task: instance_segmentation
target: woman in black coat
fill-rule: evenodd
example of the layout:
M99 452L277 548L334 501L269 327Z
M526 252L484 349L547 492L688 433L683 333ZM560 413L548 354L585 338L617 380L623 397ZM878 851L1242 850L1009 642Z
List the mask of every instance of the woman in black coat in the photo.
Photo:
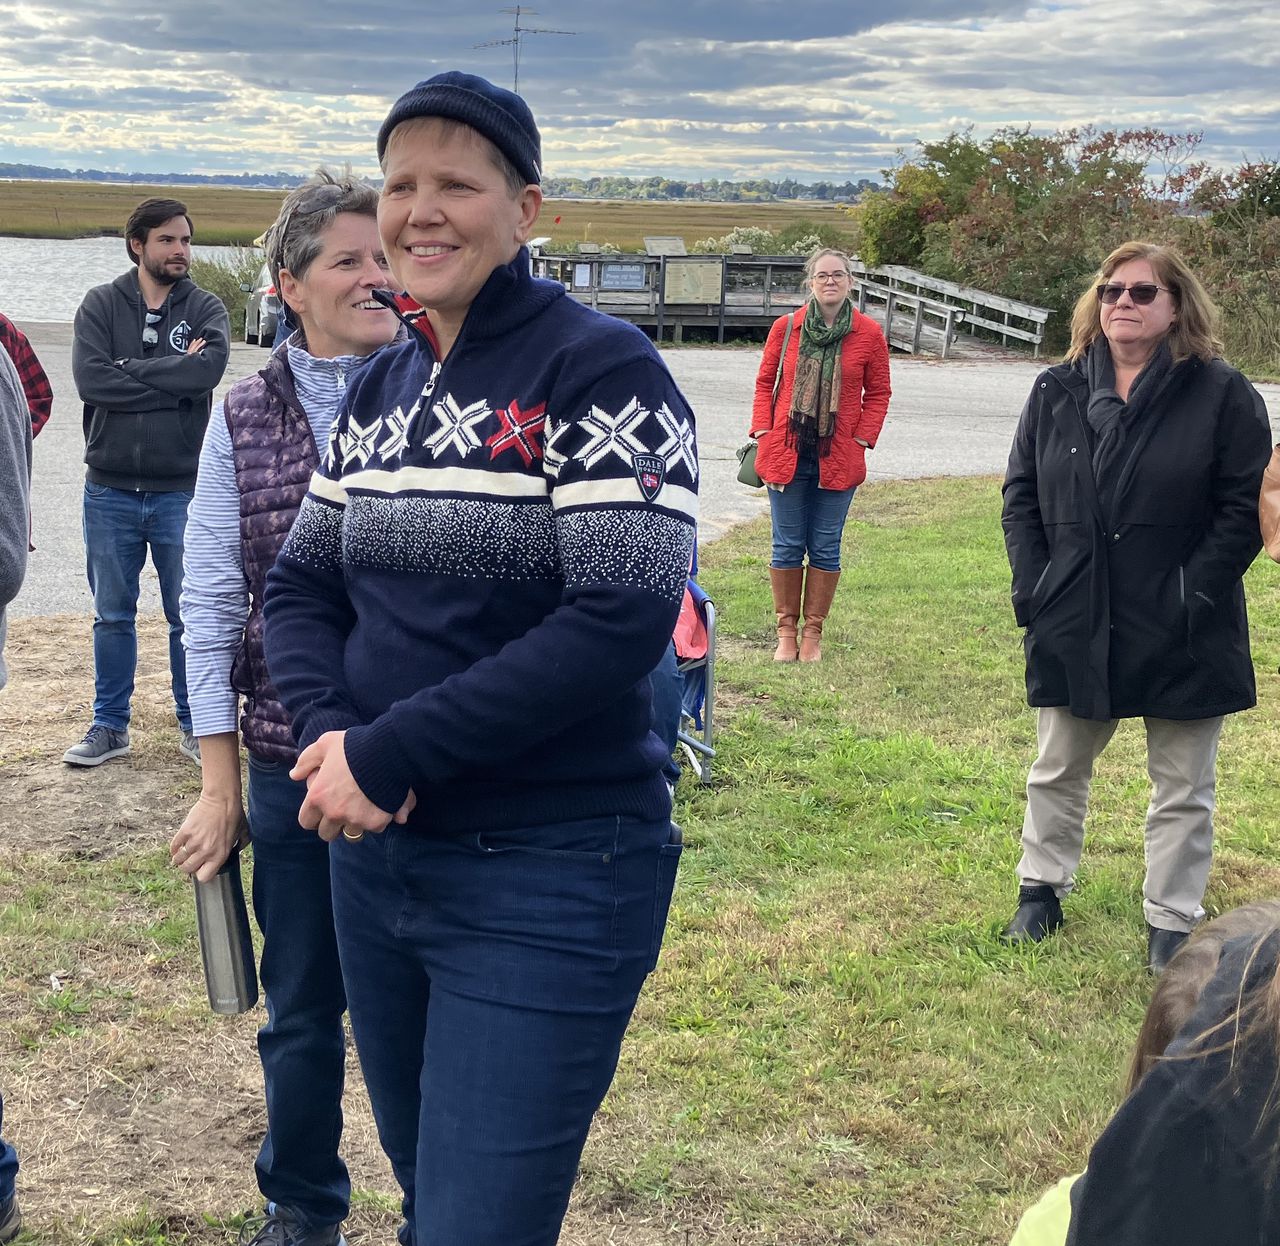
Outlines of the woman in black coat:
M1025 632L1027 700L1039 709L1039 755L1028 776L1018 910L1004 935L1010 942L1039 941L1062 925L1061 898L1070 892L1081 851L1092 766L1122 717L1144 717L1153 790L1147 819L1144 897L1150 967L1158 973L1198 920L1211 861L1216 752L1223 716L1256 703L1242 577L1261 546L1256 503L1271 440L1265 405L1246 379L1222 360L1214 328L1216 309L1183 259L1170 248L1134 241L1115 249L1076 306L1067 361L1038 376L1015 435L1004 488L1003 526L1012 570L1014 615Z

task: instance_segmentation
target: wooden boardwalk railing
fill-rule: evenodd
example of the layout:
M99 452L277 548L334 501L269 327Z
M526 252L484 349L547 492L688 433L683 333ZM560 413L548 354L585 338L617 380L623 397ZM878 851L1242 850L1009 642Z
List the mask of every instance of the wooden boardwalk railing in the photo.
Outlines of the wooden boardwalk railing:
M933 277L903 266L891 265L870 269L855 261L855 268L861 282L869 282L874 275L898 298L925 299L954 312L957 318L947 329L942 356L947 356L946 344L955 325L962 324L983 328L1000 335L1002 344L1007 345L1010 338L1031 344L1034 356L1038 358L1044 335L1044 327L1051 310ZM999 321L992 319L996 314L1003 318Z
M806 298L802 256L661 257L593 254L589 255L534 255L535 274L562 281L571 296L604 312L653 328L659 341L667 329L678 342L687 327L714 329L722 342L726 328L767 328L778 315L800 306ZM859 310L880 321L892 346L910 353L931 353L947 359L953 352L975 353L984 347L967 329L978 328L999 336L1004 346L1011 340L1030 344L1038 357L1050 310L931 277L902 266L867 267L854 260L854 294ZM682 275L706 276L706 292L699 293L697 280L678 284L673 298L667 263L683 265Z

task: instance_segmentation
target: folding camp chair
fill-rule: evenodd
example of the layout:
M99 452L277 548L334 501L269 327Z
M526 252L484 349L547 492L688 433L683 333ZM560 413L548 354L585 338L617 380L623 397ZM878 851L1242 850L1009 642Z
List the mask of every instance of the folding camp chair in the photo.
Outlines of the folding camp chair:
M691 576L688 582L674 636L677 659L677 670L683 682L681 727L677 739L703 784L711 783L711 763L716 755L713 743L714 675L716 639L716 614L713 601Z

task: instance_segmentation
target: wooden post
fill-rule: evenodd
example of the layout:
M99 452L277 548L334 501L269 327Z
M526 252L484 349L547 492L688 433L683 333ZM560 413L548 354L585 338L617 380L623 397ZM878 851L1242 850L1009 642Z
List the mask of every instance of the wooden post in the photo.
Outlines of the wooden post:
M912 349L912 354L919 353L922 328L922 322L924 309L923 304L923 299L917 295L916 309L913 328Z
M772 277L772 265L768 262L765 267L765 271L763 291L763 313L767 317L772 315L771 295Z
M725 306L728 290L728 262L727 257L722 257L722 270L721 293L719 312L717 342L723 345L725 332Z
M896 294L891 288L887 297L885 315L885 332L886 342L892 346L892 326L896 305Z
M664 254L659 261L657 300L657 316L655 328L655 342L660 343L662 339L662 335L664 324L665 302L665 277L666 257Z
M865 314L867 290L865 281L860 280L858 286L858 312Z
M942 359L948 359L954 330L956 310L949 306L947 312L944 333L944 339L941 354Z

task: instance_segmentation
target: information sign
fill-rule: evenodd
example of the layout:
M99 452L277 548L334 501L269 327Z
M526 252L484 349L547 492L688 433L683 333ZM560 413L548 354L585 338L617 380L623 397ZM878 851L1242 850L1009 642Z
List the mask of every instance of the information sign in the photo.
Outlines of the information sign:
M645 271L646 265L637 263L603 263L601 267L600 280L600 289L615 291L638 291L645 289Z
M723 301L723 267L720 257L712 259L668 258L665 265L664 300L667 304L690 304L717 305Z

